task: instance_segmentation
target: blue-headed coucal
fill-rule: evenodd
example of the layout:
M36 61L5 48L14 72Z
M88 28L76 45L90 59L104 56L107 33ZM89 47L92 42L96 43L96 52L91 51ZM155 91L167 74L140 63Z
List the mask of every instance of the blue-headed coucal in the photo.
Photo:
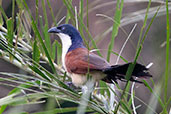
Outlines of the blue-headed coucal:
M72 83L76 86L81 86L85 84L87 80L87 78L86 74L89 72L92 77L93 80L96 81L102 80L106 82L111 83L113 81L117 82L118 78L120 80L126 81L125 77L128 67L130 63L125 64L121 65L111 65L103 58L91 52L84 46L82 37L80 35L76 28L69 24L63 24L57 27L53 27L48 30L49 33L56 33L59 37L62 43L62 63L65 70L70 74L72 81ZM151 77L150 73L148 72L148 68L147 68L143 65L136 63L130 79L131 81L140 82L140 81L135 80L134 77L142 78L143 77Z

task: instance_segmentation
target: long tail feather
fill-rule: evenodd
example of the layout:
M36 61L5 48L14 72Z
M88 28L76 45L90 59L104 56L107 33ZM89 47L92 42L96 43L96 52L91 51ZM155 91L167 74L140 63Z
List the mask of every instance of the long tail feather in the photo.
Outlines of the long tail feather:
M113 83L111 82L114 81L117 83L117 80L126 81L125 76L129 66L129 64L132 64L130 63L126 63L128 64L118 65L114 65L109 68L108 68L103 71L106 75L107 73L107 77L106 77L102 80L109 83ZM132 73L132 78L131 76L130 81L139 82L137 83L141 83L143 82L134 79L134 77L143 78L148 78L153 76L148 72L148 70L145 66L138 63L137 62Z

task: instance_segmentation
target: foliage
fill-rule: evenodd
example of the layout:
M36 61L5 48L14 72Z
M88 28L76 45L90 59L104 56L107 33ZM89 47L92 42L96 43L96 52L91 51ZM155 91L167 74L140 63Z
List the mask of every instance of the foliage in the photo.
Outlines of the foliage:
M39 104L43 104L50 99L55 99L54 106L52 106L53 102L47 102L47 107L55 107L54 108L32 113L33 114L43 114L47 113L50 114L76 112L81 113L90 112L95 114L98 113L106 114L111 113L122 113L127 114L136 113L136 108L133 101L137 99L146 105L147 107L146 113L158 113L148 105L146 104L140 99L136 97L133 90L134 86L127 81L123 91L116 83L117 91L121 93L121 97L118 96L116 92L111 86L104 83L105 82L100 82L100 87L93 90L91 90L89 86L89 93L81 93L76 90L69 87L64 82L71 80L62 68L60 60L61 56L61 44L57 41L51 42L48 32L48 18L44 0L41 1L41 4L36 0L36 16L33 17L25 0L17 0L13 0L12 5L12 17L8 18L0 5L0 55L1 58L25 71L28 74L14 73L0 72L1 75L9 76L7 77L0 77L0 85L10 86L14 88L6 97L0 99L0 114L6 111L7 106L15 108L22 105ZM54 25L58 26L63 19L66 23L70 22L77 27L81 34L88 49L95 49L100 56L103 56L98 49L97 43L106 37L112 31L110 44L107 51L108 53L107 60L110 61L111 54L115 54L126 62L128 61L112 50L114 46L114 41L120 27L131 23L140 20L134 13L130 14L133 17L128 16L122 19L122 12L124 3L132 1L117 0L114 4L116 8L113 19L103 14L99 15L105 17L104 21L113 21L113 25L103 32L98 34L93 40L93 38L89 30L88 19L88 14L92 11L98 8L107 6L111 2L100 5L96 5L97 0L94 1L89 4L85 5L84 0L80 0L79 14L73 5L71 0L63 0L63 3L67 9L66 17L57 22L56 21L58 17L55 17L49 0L46 0ZM169 40L170 36L169 19L169 5L171 8L171 4L166 0L166 3L161 1L161 5L159 6L151 7L151 0L147 1L146 0L138 1L133 2L148 2L147 9L143 9L141 12L144 17L144 23L140 32L138 45L137 45L134 63L129 67L126 78L129 79L135 64L141 52L143 44L151 25L158 14L159 15L166 14L167 25L166 52L166 63L169 63ZM144 83L157 101L161 104L163 114L168 114L168 108L171 98L167 96L168 80L169 76L168 72L169 68L169 64L166 64L165 77L162 83L165 83L164 100L160 97L162 90L155 91L144 79ZM78 109L75 104L71 107L63 107L60 105L64 102L71 102L79 105ZM43 18L38 15L38 6L41 5L43 10ZM24 114L30 112L24 112L20 110L16 112L13 110L15 114ZM110 99L115 96L121 99L118 101L114 100L112 103ZM15 7L20 8L15 17ZM151 19L150 23L147 26L147 19ZM30 29L33 29L34 35L31 34ZM159 84L154 84L154 87L158 88ZM16 26L14 29L14 20L16 20ZM43 66L45 65L49 66L50 70ZM92 45L89 45L89 40L91 41ZM83 24L85 19L87 24ZM87 40L85 33L88 34ZM111 104L116 105L112 108ZM41 27L37 27L39 23ZM128 92L131 88L131 93ZM156 8L156 10L150 10ZM55 60L57 55L57 61ZM4 26L6 24L6 29ZM166 10L162 9L166 8Z

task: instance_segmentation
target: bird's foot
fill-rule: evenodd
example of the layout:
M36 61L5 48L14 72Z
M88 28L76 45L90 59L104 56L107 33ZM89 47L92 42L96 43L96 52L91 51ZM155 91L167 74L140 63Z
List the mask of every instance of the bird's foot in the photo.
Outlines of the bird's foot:
M76 87L72 82L65 82L66 85L73 90L79 92L81 91L81 88L80 87Z

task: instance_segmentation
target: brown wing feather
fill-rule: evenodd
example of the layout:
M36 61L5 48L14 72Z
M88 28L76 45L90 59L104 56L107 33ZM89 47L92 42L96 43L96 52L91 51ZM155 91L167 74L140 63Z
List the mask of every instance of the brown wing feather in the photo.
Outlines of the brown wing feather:
M83 48L76 48L78 49L69 52L66 56L65 62L67 70L69 73L84 74L85 74L89 71L96 70L101 70L110 66L108 62L104 59L92 53L89 53L87 49Z
M110 64L103 58L93 53L89 53L89 55L85 55L84 58L86 59L83 59L91 64L92 64L97 67L95 68L101 70L111 67L110 66Z

